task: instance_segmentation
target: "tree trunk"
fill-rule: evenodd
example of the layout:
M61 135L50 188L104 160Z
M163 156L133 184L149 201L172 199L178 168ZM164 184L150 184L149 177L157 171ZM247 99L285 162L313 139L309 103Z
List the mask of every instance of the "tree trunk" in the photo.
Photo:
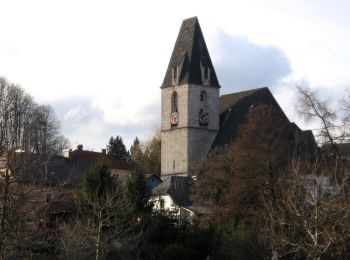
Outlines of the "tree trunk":
M100 259L101 249L101 239L102 223L101 219L102 215L102 212L99 212L98 227L96 241L96 256L95 260L99 260Z
M4 191L4 192L1 203L0 216L0 243L1 257L3 253L3 244L5 232L5 227L7 215L7 208L9 192L9 186L10 184L9 179L10 181L9 171L7 167L5 174Z

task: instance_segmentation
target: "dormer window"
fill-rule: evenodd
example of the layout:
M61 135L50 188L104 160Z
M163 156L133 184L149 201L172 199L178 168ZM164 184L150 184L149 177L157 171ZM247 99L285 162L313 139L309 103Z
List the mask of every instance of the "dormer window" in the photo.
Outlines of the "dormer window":
M202 80L203 85L210 85L210 68L208 67L203 66L201 62L200 64L201 68L201 72Z
M175 85L179 84L181 73L185 57L184 56L178 66L172 68L172 84Z
M205 68L204 71L204 79L209 79L210 68Z
M178 84L178 67L174 67L173 69L172 67L172 84L174 85Z

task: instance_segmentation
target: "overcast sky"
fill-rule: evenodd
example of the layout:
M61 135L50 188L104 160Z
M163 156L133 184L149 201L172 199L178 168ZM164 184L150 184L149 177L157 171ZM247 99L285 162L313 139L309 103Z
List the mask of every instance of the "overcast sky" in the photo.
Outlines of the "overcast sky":
M313 88L318 88L323 95L338 99L350 84L350 14L350 1L302 0L282 0L178 1L108 1L69 0L52 1L48 0L36 1L0 0L0 75L15 83L19 83L41 103L47 103L53 106L62 126L62 133L69 137L73 144L82 143L86 148L98 150L104 147L111 136L121 135L128 146L136 136L145 140L160 123L160 88L182 20L194 16L198 18L224 94L268 85L291 121L295 121L303 127L308 127L295 114L295 82L307 82Z

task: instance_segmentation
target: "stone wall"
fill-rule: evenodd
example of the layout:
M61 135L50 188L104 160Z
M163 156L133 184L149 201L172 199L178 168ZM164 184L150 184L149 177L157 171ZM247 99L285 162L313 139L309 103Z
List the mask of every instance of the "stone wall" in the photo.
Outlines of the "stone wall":
M212 144L219 129L219 89L215 87L183 84L184 85L175 86L162 89L161 102L161 136L162 140L161 155L161 171L162 175L184 174L186 175L190 174L191 167L207 154ZM178 96L178 104L179 122L177 126L172 127L170 123L171 105L171 99L174 91L176 91ZM201 108L208 112L209 118L209 122L207 126L201 126L199 123L199 112ZM200 96L203 89L206 93L205 109L204 106L204 101L201 101Z

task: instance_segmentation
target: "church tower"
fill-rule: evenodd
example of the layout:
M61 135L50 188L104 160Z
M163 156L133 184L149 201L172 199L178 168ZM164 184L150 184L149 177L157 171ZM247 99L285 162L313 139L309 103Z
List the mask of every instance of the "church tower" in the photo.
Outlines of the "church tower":
M161 176L174 175L191 176L191 168L195 164L207 154L219 130L219 93L220 87L197 17L183 20L161 88Z

